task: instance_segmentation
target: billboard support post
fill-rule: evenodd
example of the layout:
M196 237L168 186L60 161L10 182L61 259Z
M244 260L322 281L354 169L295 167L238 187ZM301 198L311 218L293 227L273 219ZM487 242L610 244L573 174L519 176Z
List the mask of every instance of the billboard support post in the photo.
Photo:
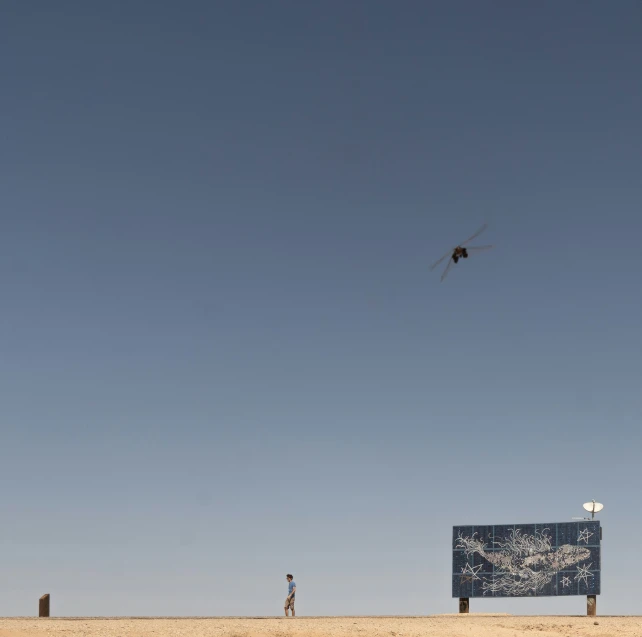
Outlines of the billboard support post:
M588 595L587 598L587 616L596 616L596 595Z

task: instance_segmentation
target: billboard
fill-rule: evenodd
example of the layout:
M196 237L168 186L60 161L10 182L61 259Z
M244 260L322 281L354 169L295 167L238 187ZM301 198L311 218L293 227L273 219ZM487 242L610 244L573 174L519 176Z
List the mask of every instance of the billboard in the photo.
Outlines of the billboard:
M601 545L601 532L599 520L557 523L466 526L454 526L452 540L453 561L452 584L452 596L462 598L485 597L509 597L591 595L600 594Z

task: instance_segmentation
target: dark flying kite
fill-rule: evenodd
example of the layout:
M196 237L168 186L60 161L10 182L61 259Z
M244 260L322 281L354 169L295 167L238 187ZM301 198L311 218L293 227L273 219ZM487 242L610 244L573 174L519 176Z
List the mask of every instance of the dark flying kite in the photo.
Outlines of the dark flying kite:
M447 265L441 277L442 283L449 271L453 263L457 264L460 258L468 258L470 252L480 251L489 249L493 247L492 245L474 246L466 246L468 243L479 235L487 228L487 224L484 224L479 230L466 240L450 250L430 267L431 271L441 263L446 257L450 257Z

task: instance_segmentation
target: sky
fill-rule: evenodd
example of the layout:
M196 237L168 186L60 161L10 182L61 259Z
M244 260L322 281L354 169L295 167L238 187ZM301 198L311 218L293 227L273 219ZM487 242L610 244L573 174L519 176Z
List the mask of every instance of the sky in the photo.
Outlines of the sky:
M642 556L634 536L641 527L642 278L642 4L633 0L391 2L378 0L129 2L6 0L0 21L0 261L1 531L0 616L35 615L39 596L51 593L51 615L282 615L287 573L295 574L299 615L417 615L458 612L451 591L453 525L561 522L583 515L582 502L604 502L602 587L597 614L639 614ZM586 614L586 598L471 599L471 612ZM489 227L474 243L495 246L453 266L444 283L430 264L487 222Z

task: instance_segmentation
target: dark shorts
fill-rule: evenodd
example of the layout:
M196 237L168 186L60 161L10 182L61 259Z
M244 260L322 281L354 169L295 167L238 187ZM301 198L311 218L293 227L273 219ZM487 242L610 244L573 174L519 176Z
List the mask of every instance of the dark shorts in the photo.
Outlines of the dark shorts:
M290 609L294 610L295 598L295 596L293 596L288 599L287 596L285 602L285 607L286 609L290 608Z

